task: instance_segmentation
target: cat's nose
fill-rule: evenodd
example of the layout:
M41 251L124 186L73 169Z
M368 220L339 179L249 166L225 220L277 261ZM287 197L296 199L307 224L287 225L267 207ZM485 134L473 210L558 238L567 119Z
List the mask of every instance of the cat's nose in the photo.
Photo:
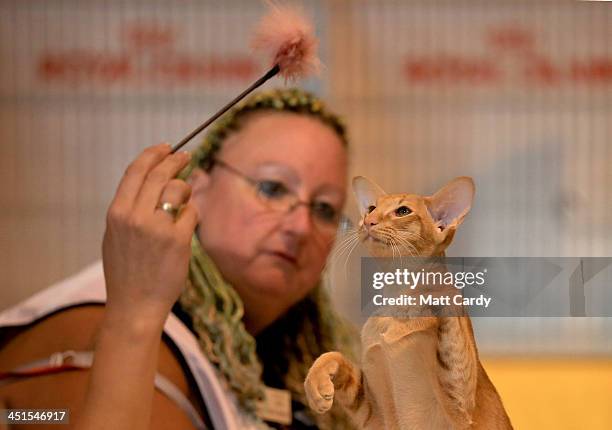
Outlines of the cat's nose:
M375 226L377 224L377 220L376 217L372 216L372 214L368 214L363 220L363 223L367 229L368 228Z

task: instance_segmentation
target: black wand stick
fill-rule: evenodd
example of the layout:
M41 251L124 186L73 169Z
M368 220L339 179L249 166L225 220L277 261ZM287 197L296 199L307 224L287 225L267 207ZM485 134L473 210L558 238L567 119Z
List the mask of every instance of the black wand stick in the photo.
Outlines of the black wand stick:
M171 153L175 153L177 151L212 123L252 91L259 87L268 80L277 74L281 70L278 64L273 67L265 74L239 95L218 111L211 117L188 135L172 148Z

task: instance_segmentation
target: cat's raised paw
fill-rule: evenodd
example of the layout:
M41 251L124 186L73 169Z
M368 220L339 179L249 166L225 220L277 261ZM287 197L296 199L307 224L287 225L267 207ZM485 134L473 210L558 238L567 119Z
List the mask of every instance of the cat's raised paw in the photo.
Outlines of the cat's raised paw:
M329 361L321 357L315 361L308 374L304 383L306 396L311 409L320 414L327 412L332 407L335 390L333 382L333 378L338 370L338 363L335 361Z

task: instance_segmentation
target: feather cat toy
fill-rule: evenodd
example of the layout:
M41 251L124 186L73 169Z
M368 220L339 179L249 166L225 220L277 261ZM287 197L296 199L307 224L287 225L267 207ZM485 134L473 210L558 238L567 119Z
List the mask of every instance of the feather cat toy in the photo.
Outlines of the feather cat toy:
M426 316L410 317L370 316L361 331L362 355L360 369L338 352L329 352L319 357L310 369L305 382L305 389L310 407L318 413L326 413L336 401L359 429L512 429L511 424L498 394L480 362L470 319L466 316ZM432 196L405 194L388 195L377 185L362 177L353 179L353 188L359 204L362 216L357 233L359 239L373 256L395 256L397 251L402 256L432 257L443 256L457 229L471 208L475 185L470 177L456 178Z
M254 35L251 45L254 49L267 53L271 59L272 67L260 78L230 102L214 114L172 148L172 153L177 151L243 98L271 78L278 74L287 80L296 80L318 72L320 67L320 62L317 56L318 41L314 35L312 26L299 9L284 5L268 2L270 9L269 13L263 17Z

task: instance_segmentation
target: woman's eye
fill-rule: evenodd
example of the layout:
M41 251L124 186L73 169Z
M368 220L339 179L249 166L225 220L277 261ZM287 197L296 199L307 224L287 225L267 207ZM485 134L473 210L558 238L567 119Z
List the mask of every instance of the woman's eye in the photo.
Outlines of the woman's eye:
M265 197L273 199L278 198L284 197L288 192L287 187L282 183L277 181L271 180L262 180L257 183L257 189L259 193Z
M405 216L413 212L412 211L412 210L405 206L400 206L402 207L397 208L395 212L396 215L399 216Z
M312 209L315 215L322 220L330 223L334 223L338 221L338 212L333 206L328 203L322 202L313 202Z
M372 205L371 204L368 208L368 213L370 213L377 208L375 207L377 206Z

